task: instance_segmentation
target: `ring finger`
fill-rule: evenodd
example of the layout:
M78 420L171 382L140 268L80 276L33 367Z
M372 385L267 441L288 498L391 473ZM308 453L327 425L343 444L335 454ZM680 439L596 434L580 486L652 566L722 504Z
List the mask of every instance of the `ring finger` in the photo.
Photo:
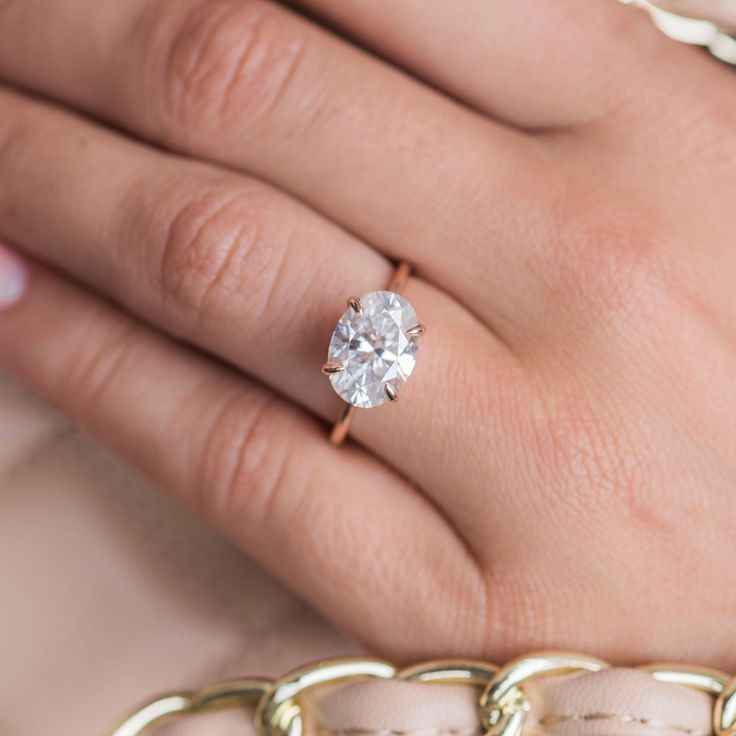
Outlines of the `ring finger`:
M146 319L236 365L328 420L338 405L328 383L319 373L332 326L343 309L345 295L383 288L392 267L382 256L293 200L263 184L206 165L171 157L128 141L54 109L6 92L0 95L0 178L15 184L0 191L0 229L13 240L106 293ZM503 425L504 394L517 370L515 360L476 320L450 298L419 279L411 279L407 294L430 331L406 400L356 421L354 433L359 440L423 486L455 518L467 515L458 499L448 499L448 490L467 478L467 466L477 467L474 446L459 428L477 433L476 405L494 406L494 420L484 418L483 432ZM437 405L434 387L443 384L443 401ZM449 451L457 460L449 469L443 459ZM492 381L485 366L494 365ZM467 401L471 384L475 402Z
M92 13L87 0L9 0L0 25L0 76L88 111L172 149L198 156L260 177L297 196L393 258L410 260L426 278L445 289L512 342L520 328L549 314L546 293L537 283L549 273L540 260L530 258L536 248L547 248L558 232L550 215L567 194L561 165L543 142L484 117L279 6L263 0L166 0L162 2L100 0Z

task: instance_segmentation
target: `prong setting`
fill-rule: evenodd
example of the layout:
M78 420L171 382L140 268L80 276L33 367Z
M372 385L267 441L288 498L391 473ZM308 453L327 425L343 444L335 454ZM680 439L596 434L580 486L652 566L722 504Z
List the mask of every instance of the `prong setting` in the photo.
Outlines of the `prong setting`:
M347 301L348 308L341 317L333 333L328 350L327 362L322 366L322 372L327 375L336 394L345 402L329 438L332 443L339 446L347 437L351 421L356 408L371 408L386 402L393 403L398 400L398 388L412 374L420 341L417 337L426 331L412 307L400 294L410 274L410 263L400 262L386 289L368 293L359 298L352 296Z
M394 402L398 401L398 394L394 388L389 384L385 384L384 389L386 395L390 402Z
M347 300L348 307L358 314L362 313L363 309L361 302L359 298L355 296L350 296Z
M358 408L369 408L396 401L402 385L409 377L414 367L420 340L416 335L407 335L407 331L421 324L411 305L396 292L381 290L350 299L347 308L334 330L323 370L327 375L335 392L348 404ZM329 364L341 366L343 370L332 370Z
M342 372L344 370L344 366L336 363L331 362L327 362L322 365L321 372L327 376Z

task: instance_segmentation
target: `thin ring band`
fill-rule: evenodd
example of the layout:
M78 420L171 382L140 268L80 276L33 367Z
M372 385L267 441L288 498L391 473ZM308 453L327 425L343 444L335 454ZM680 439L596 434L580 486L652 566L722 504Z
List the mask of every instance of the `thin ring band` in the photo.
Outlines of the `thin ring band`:
M345 402L330 434L330 441L333 445L338 446L342 444L347 438L356 407L346 402ZM391 291L399 294L402 292L411 273L411 267L409 263L405 261L401 261L396 268L386 288L387 291Z

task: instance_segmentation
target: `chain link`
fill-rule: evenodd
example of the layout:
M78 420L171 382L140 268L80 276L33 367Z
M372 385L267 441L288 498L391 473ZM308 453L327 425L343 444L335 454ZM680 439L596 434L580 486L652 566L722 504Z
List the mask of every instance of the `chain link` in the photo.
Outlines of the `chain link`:
M395 666L381 660L373 659L341 659L324 662L297 670L275 682L258 704L255 715L255 722L261 736L303 736L303 726L298 696L305 691L321 685L341 683L356 678L392 679L397 673Z
M432 662L420 664L405 668L397 673L397 679L430 683L455 684L463 684L475 686L486 687L496 674L499 669L495 666L480 662L455 660L438 660Z
M158 726L176 717L230 708L254 710L254 723L261 736L305 736L300 697L314 688L337 684L356 679L393 679L416 682L471 685L482 689L478 709L482 730L489 736L520 736L531 707L522 687L529 679L603 670L610 665L601 660L572 652L540 652L521 657L500 668L489 663L461 660L441 660L414 665L400 670L386 661L368 658L349 658L329 660L301 668L276 681L261 679L239 679L226 681L197 692L170 693L146 702L109 731L107 736L148 736ZM736 679L722 672L702 667L670 664L655 664L641 667L660 682L702 690L714 697L713 728L715 736L736 736Z
M608 666L605 662L588 656L566 652L545 652L539 654L518 658L499 670L483 692L480 701L480 718L483 729L490 736L519 736L531 705L520 688L525 681L539 676L569 674L580 671L598 671Z
M196 692L180 692L167 694L148 701L126 716L109 732L109 736L139 736L150 733L153 728L161 725L177 716L196 713L202 713L233 708L252 708L257 706L272 689L272 683L266 679L243 678L223 682Z
M736 733L736 678L732 678L725 686L723 690L719 695L716 702L714 710L714 730L718 736L734 736Z

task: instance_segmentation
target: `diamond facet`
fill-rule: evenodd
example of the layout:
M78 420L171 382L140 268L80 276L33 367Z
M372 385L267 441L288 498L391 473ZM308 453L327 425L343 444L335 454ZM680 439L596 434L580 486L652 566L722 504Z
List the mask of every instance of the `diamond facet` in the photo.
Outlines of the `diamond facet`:
M329 374L334 391L346 402L360 408L371 408L389 401L390 390L386 392L387 385L396 393L414 369L419 342L419 335L408 332L419 324L415 311L409 303L398 294L388 291L375 291L360 297L361 310L358 312L349 307L341 317L331 339L328 354L328 363L342 366L343 370Z

